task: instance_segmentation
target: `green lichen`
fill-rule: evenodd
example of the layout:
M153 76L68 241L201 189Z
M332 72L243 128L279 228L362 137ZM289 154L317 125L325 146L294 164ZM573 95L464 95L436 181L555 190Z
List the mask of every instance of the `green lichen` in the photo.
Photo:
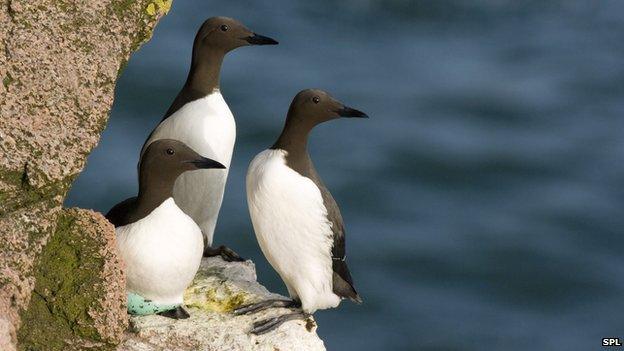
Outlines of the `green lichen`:
M0 169L0 181L1 181L6 184L17 185L21 183L23 176L23 172L21 171L6 170Z
M111 8L114 14L119 18L123 18L128 12L136 1L134 0L116 0L111 2Z
M117 73L117 80L119 79L125 70L128 64L128 60L126 59L122 59L119 65Z
M167 13L171 6L173 0L145 0L141 1L131 0L115 0L110 3L108 8L117 18L125 22L132 21L136 21L134 26L128 26L138 28L137 32L133 33L132 38L132 42L128 51L122 55L126 56L132 52L136 51L142 44L150 39L152 35L153 25L155 17L159 17ZM140 10L140 13L135 13L136 10ZM150 15L151 11L155 15Z
M69 342L74 342L88 340L94 347L89 350L112 350L115 346L108 343L99 334L88 311L99 306L96 301L101 297L99 291L94 287L102 283L99 277L94 273L102 270L104 260L99 253L98 243L91 240L85 240L81 231L75 224L76 220L71 211L66 211L57 221L57 228L42 251L34 273L36 283L29 306L21 313L22 326L18 332L18 340L19 350L44 350L54 351L66 349Z
M56 182L51 183L45 186L37 188L32 187L29 182L29 177L27 169L20 171L4 170L0 169L0 182L11 186L15 190L0 192L0 218L9 213L21 208L25 208L37 203L51 201L59 195L64 196L67 192L75 176L73 175Z
M10 84L14 82L14 79L8 72L5 77L3 79L3 84L5 88L8 88Z
M76 41L75 43L79 49L88 54L90 54L94 51L95 47L94 45L89 42L85 41Z
M56 0L56 5L61 11L62 12L68 14L75 14L77 11L75 2L71 1L63 0L58 0L57 2ZM47 11L48 9L44 6L40 6L38 7L40 11Z

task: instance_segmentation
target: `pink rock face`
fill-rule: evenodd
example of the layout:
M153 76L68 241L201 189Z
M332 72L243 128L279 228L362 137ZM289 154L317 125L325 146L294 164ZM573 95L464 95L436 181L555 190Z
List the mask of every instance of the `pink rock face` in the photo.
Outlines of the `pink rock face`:
M62 210L62 203L72 181L84 167L87 156L96 145L107 120L113 100L115 84L120 69L127 61L131 52L150 37L153 27L170 6L171 0L103 0L99 1L21 0L0 0L0 128L0 350L15 350L21 315L28 312L33 289L38 285L34 274L50 237L55 232L60 216L75 215L83 226L84 240L102 243L106 262L101 271L93 272L122 292L123 276L112 272L119 271L114 253L113 230L101 216L93 213ZM90 311L98 337L110 340L120 337L127 316L119 310L115 290L95 285L102 297L94 300Z

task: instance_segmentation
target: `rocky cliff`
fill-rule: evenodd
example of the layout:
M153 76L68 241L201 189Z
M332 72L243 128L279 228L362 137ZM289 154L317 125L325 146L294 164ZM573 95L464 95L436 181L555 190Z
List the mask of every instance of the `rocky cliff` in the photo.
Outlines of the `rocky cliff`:
M62 203L71 184L84 167L87 156L96 145L106 124L113 101L115 82L131 53L150 37L155 24L170 8L172 0L102 0L98 1L40 0L0 0L0 184L0 350L219 350L223 349L264 350L322 350L323 344L316 335L313 321L288 323L274 333L259 337L251 337L247 333L251 320L276 311L248 317L234 317L228 312L236 305L269 296L268 292L255 282L255 272L251 263L227 264L217 259L203 261L201 273L186 296L193 318L177 322L156 316L131 319L129 327L125 306L123 265L116 255L114 229L99 213L87 210L62 208Z
M62 202L73 180L84 167L87 156L96 144L108 118L117 77L133 50L150 37L153 27L170 6L170 1L158 0L129 1L125 0L81 1L54 0L0 0L0 152L0 350L55 350L65 346L76 349L103 349L120 342L128 319L123 312L123 277L113 246L114 234L112 226L99 214L90 211L62 209Z

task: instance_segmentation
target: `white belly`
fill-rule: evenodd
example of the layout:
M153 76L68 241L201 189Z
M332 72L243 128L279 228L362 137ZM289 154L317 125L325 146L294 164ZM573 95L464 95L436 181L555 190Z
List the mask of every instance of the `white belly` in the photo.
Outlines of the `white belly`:
M215 160L225 165L228 169L221 169L199 170L182 174L177 180L174 187L174 198L179 207L192 218L200 227L206 237L208 246L212 244L213 235L222 201L236 136L236 128L234 118L220 92L216 91L210 95L187 104L159 124L145 146L156 140L163 139L175 139L183 142L201 155Z
M136 293L159 304L182 304L184 291L191 283L199 267L203 252L203 241L200 229L193 220L178 208L173 199L169 198L147 216L137 222L116 228L117 244L120 255L126 266L127 284L128 291Z
M254 157L247 174L247 195L250 214L258 241L264 255L286 284L292 298L300 298L304 311L311 313L318 309L336 307L341 299L333 293L331 248L333 244L332 232L320 191L311 179L302 176L285 165L285 150L266 150Z

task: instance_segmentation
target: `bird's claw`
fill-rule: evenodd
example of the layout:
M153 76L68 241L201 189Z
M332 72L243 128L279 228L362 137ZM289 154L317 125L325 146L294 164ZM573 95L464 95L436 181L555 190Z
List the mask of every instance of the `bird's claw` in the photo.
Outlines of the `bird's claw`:
M287 314L258 321L253 323L253 327L249 333L256 335L260 335L265 334L276 329L284 323L291 320L300 319L305 319L310 315L302 312L292 312L294 313Z
M271 300L266 300L255 303L244 305L234 309L233 313L236 315L241 315L253 313L261 311L270 308L289 308L298 307L301 305L297 302L292 300L278 299L269 299Z
M243 262L247 260L239 255L234 251L226 246L222 245L216 248L208 246L205 249L203 255L205 257L211 257L220 256L224 261L229 262Z

